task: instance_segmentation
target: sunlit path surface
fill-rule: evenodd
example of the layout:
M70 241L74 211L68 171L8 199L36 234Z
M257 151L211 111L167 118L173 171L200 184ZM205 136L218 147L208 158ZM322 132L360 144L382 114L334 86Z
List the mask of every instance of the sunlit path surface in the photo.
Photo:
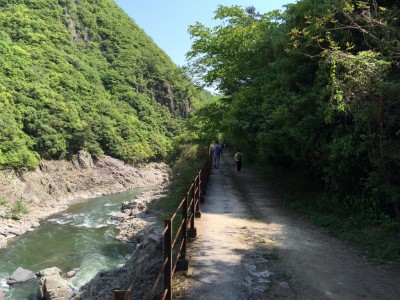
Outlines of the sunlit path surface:
M306 220L287 208L273 191L273 187L245 168L240 173L236 172L230 157L224 156L219 169L213 169L204 203L201 207L202 216L196 223L197 237L190 246L189 254L190 260L187 276L177 276L175 292L177 299L330 299L400 299L400 277L398 273L371 264L354 249L350 247L344 242L333 238Z

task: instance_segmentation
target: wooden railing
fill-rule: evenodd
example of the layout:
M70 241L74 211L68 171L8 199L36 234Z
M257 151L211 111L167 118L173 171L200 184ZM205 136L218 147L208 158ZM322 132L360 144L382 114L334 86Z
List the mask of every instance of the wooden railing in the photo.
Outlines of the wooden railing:
M197 233L195 226L195 218L201 218L200 204L204 199L211 170L211 158L209 158L195 177L188 190L176 210L173 214L170 219L165 220L163 232L161 238L163 244L164 256L162 265L151 291L146 297L146 299L172 299L172 278L175 272L188 269L188 262L186 258L187 243L192 238L196 237ZM126 290L114 290L114 300L122 299L126 300L129 299L133 284ZM174 230L175 226L178 229ZM163 283L161 286L161 280Z

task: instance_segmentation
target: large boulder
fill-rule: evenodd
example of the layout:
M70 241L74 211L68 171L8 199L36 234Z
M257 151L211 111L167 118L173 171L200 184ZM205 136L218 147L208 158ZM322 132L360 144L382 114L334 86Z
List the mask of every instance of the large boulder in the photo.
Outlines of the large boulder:
M54 300L64 300L71 299L75 294L74 289L66 280L62 278L61 274L61 270L55 267L51 268L40 271L41 278L39 283L39 287L37 291L37 299Z
M48 268L40 271L36 274L40 277L61 276L62 272L59 268L55 267L51 267L53 268Z
M26 281L36 278L35 274L32 271L24 269L20 267L19 266L9 278L7 282L7 284L11 285Z
M2 248L6 247L7 243L6 237L2 235L0 235L0 248Z
M92 168L94 165L91 155L87 152L83 150L80 150L78 154L78 162L81 167L85 169Z

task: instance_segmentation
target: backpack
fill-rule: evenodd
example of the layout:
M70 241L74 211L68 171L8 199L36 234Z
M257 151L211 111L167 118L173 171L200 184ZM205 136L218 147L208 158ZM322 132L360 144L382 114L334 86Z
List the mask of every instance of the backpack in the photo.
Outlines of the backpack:
M241 152L237 152L235 156L237 161L241 161L243 156Z
M214 151L216 155L220 155L222 152L222 148L218 145L216 145Z

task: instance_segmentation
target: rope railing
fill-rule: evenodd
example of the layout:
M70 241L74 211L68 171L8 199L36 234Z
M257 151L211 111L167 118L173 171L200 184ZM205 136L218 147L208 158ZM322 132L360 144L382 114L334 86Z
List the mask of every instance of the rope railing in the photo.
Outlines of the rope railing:
M161 240L163 244L164 256L162 265L150 292L145 299L165 299L172 300L172 277L176 271L188 270L188 262L186 258L187 243L190 238L195 238L197 234L195 226L195 218L201 218L200 203L204 201L204 196L206 192L208 181L211 170L211 157L204 164L202 168L195 177L187 192L170 219L165 220L163 232L161 236ZM128 300L130 296L131 292L134 287L132 282L127 290L114 290L114 300ZM173 225L178 216L182 217L175 231L173 229ZM163 286L160 287L162 278Z

